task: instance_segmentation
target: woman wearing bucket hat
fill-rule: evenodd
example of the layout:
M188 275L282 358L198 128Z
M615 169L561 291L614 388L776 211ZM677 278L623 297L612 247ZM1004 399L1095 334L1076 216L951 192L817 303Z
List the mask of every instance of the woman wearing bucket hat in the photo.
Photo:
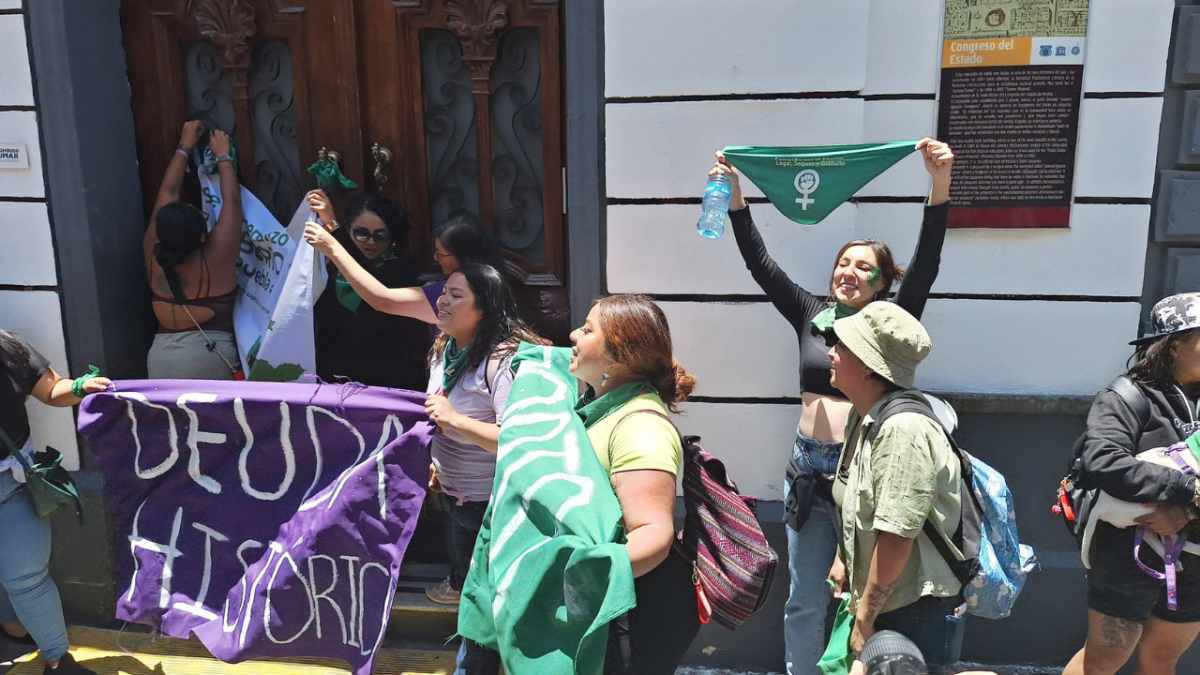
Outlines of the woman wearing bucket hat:
M839 342L829 351L832 362L831 383L845 393L853 407L847 423L846 436L832 493L841 514L842 534L841 551L830 576L837 585L848 583L855 622L850 642L855 652L861 651L866 640L877 630L892 629L915 641L928 663L941 664L957 661L962 625L954 610L961 604L961 584L923 527L928 520L953 552L952 537L961 519L960 462L940 423L919 412L896 411L882 420L878 429L872 428L887 404L901 397L925 399L914 387L915 369L931 350L931 341L924 327L909 312L890 302L872 302L855 315L835 321L833 329Z
M1136 455L1146 450L1171 446L1199 430L1200 383L1200 292L1172 295L1156 303L1151 313L1151 333L1129 344L1136 345L1136 364L1096 396L1088 416L1086 429L1076 448L1083 483L1089 488L1099 488L1119 500L1156 505L1154 512L1137 520L1160 536L1186 535L1187 541L1200 542L1200 525L1194 522L1200 497L1195 476L1136 459ZM1137 673L1174 673L1177 662L1200 632L1200 560L1188 555L1175 578L1176 610L1169 607L1168 585L1144 571L1137 561L1154 571L1165 571L1162 557L1146 545L1135 559L1136 527L1119 528L1101 520L1092 535L1088 579L1088 631L1085 644L1066 667L1063 675L1112 675L1138 650Z
M845 422L851 408L844 393L830 383L828 350L833 321L858 311L877 298L885 298L895 282L901 282L894 301L919 319L939 268L942 244L945 237L954 154L947 144L927 137L917 144L932 182L916 249L906 271L896 267L889 245L876 239L856 239L843 245L836 255L827 293L812 294L791 280L768 253L741 192L738 172L719 152L709 175L725 174L731 177L730 221L740 251L749 271L774 305L796 330L800 355L799 378L803 404L784 484L791 589L783 611L787 675L819 675L817 664L825 645L825 619L830 598L824 576L834 557L838 534L829 488L842 442Z

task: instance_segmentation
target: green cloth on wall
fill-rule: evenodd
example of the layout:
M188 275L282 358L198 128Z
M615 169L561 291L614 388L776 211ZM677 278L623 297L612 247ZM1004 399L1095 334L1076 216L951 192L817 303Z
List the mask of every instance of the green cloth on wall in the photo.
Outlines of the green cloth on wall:
M610 622L636 605L631 564L625 548L621 508L575 409L578 385L568 372L570 349L522 344L512 362L516 373L502 423L493 493L475 549L459 608L458 627L460 635L499 652L506 672L512 675L602 675Z
M803 224L817 224L878 175L915 150L917 141L894 141L896 142L853 145L802 147L729 146L723 151L727 160L761 189L775 207L791 220Z

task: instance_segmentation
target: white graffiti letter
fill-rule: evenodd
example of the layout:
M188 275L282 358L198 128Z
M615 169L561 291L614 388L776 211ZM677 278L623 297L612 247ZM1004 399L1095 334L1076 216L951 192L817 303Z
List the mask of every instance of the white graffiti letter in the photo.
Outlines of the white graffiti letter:
M159 606L164 609L168 606L171 593L171 584L173 573L173 566L175 559L183 556L177 547L177 543L182 521L183 507L178 507L173 523L169 543L165 546L139 536L137 523L141 508L145 505L144 501L135 514L134 524L129 538L135 561L135 573L131 585L128 598L132 601L136 582L136 552L139 548L161 554L165 558L161 573Z
M175 421L169 408L158 404L150 403L146 397L139 393L133 392L118 392L114 396L127 401L127 413L132 425L132 433L135 443L134 470L137 476L145 481L158 477L171 469L178 459L178 436ZM168 420L168 434L170 454L163 462L152 468L143 470L140 466L140 457L142 446L138 433L138 421L134 411L133 400L165 412Z
M191 393L181 395L177 401L177 405L187 413L190 421L188 432L188 445L191 451L188 466L189 475L199 485L212 494L220 494L221 487L213 478L201 474L199 443L216 444L226 443L227 438L224 433L199 431L199 416L186 405L191 402L202 403L212 403L216 401L216 396L212 394L199 394Z
M247 422L244 407L240 399L235 401L235 414L247 437L246 443L240 455L238 464L242 487L249 496L265 501L275 501L282 497L290 487L295 477L296 465L294 452L290 438L290 417L288 403L280 401L281 422L280 427L280 445L285 466L285 474L279 487L273 492L266 492L255 489L251 484L248 472L248 457L253 445L253 438Z
M222 628L225 633L231 633L236 629L238 620L240 620L242 611L245 606L247 596L246 581L249 565L246 561L243 555L246 549L263 547L262 543L255 540L245 540L238 548L236 552L237 557L243 568L243 577L239 582L242 592L242 596L240 600L236 619L233 624L228 624L228 618L229 602L227 598L223 611Z
M390 594L392 580L390 571L378 562L368 562L361 566L358 579L358 595L364 600L360 604L358 615L358 634L363 637L364 621L364 616L366 605L365 575L368 569L375 568L382 572L388 580L389 593L379 595L386 601ZM381 620L380 631L373 645L368 648L366 641L362 640L362 648L360 648L360 655L366 656L379 646L385 634L391 607L387 606Z
M270 547L281 554L277 561L269 582L264 592L265 598L263 617L264 631L267 638L276 644L288 644L298 639L305 632L313 622L315 614L311 589L291 555L275 542L271 542ZM301 628L290 638L283 640L278 639L271 633L271 593L281 566L285 560L289 563L296 580L303 586L309 606L309 616Z
M343 645L347 644L347 627L345 618L339 605L328 594L333 591L337 584L338 578L336 563L331 557L321 554L314 554L308 558L307 563L310 581L313 592L313 602L315 609L317 638L322 639L320 608L319 604L322 599L326 600L337 614L341 631ZM314 561L319 558L329 562L332 578L326 590L317 592L317 582Z

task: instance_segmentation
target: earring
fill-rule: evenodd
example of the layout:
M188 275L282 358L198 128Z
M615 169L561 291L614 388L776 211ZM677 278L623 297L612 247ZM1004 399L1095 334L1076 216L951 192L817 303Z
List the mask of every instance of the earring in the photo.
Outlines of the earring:
M600 388L604 388L606 384L610 377L610 376L606 371L602 377L599 384Z

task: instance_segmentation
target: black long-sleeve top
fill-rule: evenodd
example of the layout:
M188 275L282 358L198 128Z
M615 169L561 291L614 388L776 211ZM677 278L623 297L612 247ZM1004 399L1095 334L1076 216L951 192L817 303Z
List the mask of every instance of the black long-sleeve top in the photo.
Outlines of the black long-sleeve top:
M800 353L799 381L801 391L844 398L844 394L830 384L831 361L828 355L830 344L826 336L810 323L816 315L829 306L826 294L819 296L807 291L792 281L770 256L754 223L748 206L742 209L729 212L732 227L739 249L749 271L775 307L792 325L797 335ZM946 229L949 203L925 207L922 225L915 251L893 300L917 319L921 317L931 288L938 274Z
M1136 412L1113 390L1106 388L1097 395L1089 411L1081 456L1084 475L1088 486L1099 488L1120 500L1139 503L1156 502L1177 505L1190 504L1193 498L1192 478L1177 470L1138 460L1135 455L1146 450L1170 446L1183 440L1198 427L1196 407L1174 385L1152 386L1135 383L1149 401L1149 419L1139 420Z

